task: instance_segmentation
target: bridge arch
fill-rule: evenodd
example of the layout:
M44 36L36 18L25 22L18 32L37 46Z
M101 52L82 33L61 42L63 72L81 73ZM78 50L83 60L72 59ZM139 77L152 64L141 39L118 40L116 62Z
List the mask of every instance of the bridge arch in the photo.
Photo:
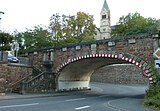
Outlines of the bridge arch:
M148 78L150 84L154 83L153 82L153 74L150 67L147 62L138 57L127 53L111 52L102 53L98 52L99 53L89 54L81 54L74 56L70 57L66 60L59 66L56 68L57 86L57 90L75 90L88 89L89 87L89 85L90 77L95 70L99 68L107 65L116 64L121 64L126 63L133 64L137 66L142 69L143 75Z

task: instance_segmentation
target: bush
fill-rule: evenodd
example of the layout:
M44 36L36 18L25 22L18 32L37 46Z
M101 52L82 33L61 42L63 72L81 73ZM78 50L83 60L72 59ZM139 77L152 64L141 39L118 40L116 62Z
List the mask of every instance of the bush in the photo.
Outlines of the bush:
M147 90L146 93L144 103L146 105L155 107L160 109L160 82L157 83L150 87L151 88Z
M150 98L145 99L145 101L144 101L146 105L151 106L153 106L157 108L160 108L160 93Z
M150 106L152 106L156 108L160 109L160 75L159 71L155 68L154 69L154 65L152 64L150 64L152 72L154 73L154 77L155 83L151 85L147 91L146 92L145 99L144 100L144 104Z

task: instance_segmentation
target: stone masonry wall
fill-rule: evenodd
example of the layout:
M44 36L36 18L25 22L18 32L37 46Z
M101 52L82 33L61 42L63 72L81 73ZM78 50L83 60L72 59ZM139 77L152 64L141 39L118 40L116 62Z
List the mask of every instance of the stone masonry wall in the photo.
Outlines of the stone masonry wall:
M148 78L147 78L142 75L142 70L136 66L132 65L119 65L115 66L106 66L97 70L96 73L95 71L91 77L91 81L94 82L110 83L117 84L148 84Z
M8 64L5 64L1 62L0 63L0 92L6 92L8 87L9 87L9 85L15 82L28 75L32 73L32 69L33 68L19 65Z
M154 42L153 37L152 39L151 35L146 35L148 36L139 36L127 38L123 38L123 36L121 39L115 38L108 39L101 41L96 41L92 43L93 42L86 44L88 43L77 44L77 46L80 46L80 49L76 51L76 44L65 46L65 45L61 47L56 48L55 58L56 58L54 62L55 62L54 68L55 68L60 65L66 60L74 55L79 55L86 52L91 52L91 45L96 44L96 50L94 51L101 52L105 52L103 51L110 52L119 52L124 54L128 54L139 57L140 59L145 61L148 62L153 62ZM111 45L108 44L112 43L111 44Z

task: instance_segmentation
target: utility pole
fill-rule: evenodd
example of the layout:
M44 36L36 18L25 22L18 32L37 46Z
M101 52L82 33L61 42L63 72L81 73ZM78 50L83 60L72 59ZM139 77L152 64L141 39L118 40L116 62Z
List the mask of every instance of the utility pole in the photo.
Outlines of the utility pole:
M0 33L1 31L1 24L2 14L6 14L4 12L0 11Z

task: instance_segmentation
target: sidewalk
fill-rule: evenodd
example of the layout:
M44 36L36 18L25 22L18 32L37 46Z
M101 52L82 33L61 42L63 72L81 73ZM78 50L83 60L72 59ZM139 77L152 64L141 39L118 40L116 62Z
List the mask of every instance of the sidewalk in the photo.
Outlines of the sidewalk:
M51 93L31 93L23 94L11 93L3 95L0 96L0 100L4 100L15 99L20 99L35 98L50 97L58 96L62 96L68 94L64 92L59 93L57 92L53 92Z

